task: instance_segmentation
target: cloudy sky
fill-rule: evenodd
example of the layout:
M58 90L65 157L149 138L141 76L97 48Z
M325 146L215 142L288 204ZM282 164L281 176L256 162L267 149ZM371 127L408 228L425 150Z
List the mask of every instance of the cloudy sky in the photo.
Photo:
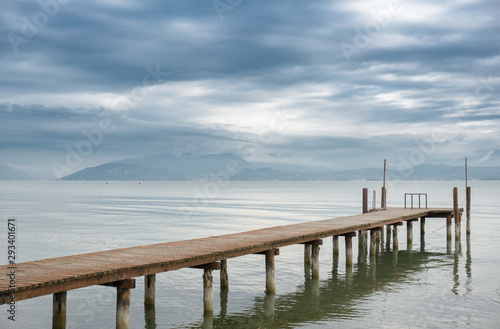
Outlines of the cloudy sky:
M428 163L461 164L467 155L475 164L487 164L488 155L500 147L500 4L499 0L401 1L369 1L278 0L272 1L228 0L161 1L157 0L26 0L0 2L0 162L27 171L39 178L56 178L55 166L67 173L113 160L163 153L192 153L197 154L230 152L257 161L278 162L332 169L380 166L385 157L391 167Z

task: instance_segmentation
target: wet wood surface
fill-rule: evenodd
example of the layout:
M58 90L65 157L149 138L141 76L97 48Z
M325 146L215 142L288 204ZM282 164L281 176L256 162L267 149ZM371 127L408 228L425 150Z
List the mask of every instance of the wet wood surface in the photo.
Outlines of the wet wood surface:
M363 214L268 228L226 235L134 247L40 260L16 264L15 295L16 301L76 289L93 285L102 284L189 267L197 266L244 255L257 253L289 245L309 242L332 236L341 235L362 230L367 230L391 224L420 218L445 217L453 215L454 209L441 208L437 209L417 209L389 208L384 211L376 211ZM11 297L10 278L6 275L0 275L0 305L8 302ZM9 265L1 265L0 273L10 273Z

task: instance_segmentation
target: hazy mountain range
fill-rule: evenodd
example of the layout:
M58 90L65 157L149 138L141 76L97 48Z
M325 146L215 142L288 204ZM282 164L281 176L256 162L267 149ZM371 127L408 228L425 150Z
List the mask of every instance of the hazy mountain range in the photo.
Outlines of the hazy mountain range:
M14 169L9 166L4 164L0 164L0 180L31 180L32 178L30 175L22 171Z
M157 180L180 180L221 179L247 181L278 180L303 181L308 180L312 181L345 180L383 180L383 168L373 168L337 171L315 171L304 168L293 168L280 165L265 163L252 163L234 155L227 153L223 154L198 156L190 154L175 155L169 154L111 162L95 167L87 168L62 178L66 180L136 180L140 181ZM457 166L422 164L406 170L388 169L386 176L388 180L461 180L465 178L464 167ZM496 166L489 167L469 167L468 172L469 179L500 180L500 167Z

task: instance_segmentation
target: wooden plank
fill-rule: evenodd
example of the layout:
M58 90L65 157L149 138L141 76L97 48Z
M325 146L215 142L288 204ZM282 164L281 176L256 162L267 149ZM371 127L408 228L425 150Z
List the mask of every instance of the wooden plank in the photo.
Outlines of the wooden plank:
M279 248L275 248L273 249L274 251L274 255L277 256L281 253L280 252ZM261 251L263 252L258 252L254 254L259 254L264 255L268 252L266 251Z
M108 284L112 282L189 267L203 266L234 257L264 252L293 244L320 244L323 238L342 235L352 235L355 231L377 229L385 225L396 225L404 221L413 220L423 217L446 217L454 214L454 209L442 208L420 209L387 208L387 210L359 215L274 227L227 235L119 249L85 254L61 257L16 264L16 301L44 295L57 293L99 284ZM0 305L10 300L9 280L8 276L0 276ZM9 266L1 265L0 271L5 272Z
M215 262L207 264L193 266L189 268L194 268L208 270L220 270L221 264L220 266L220 262Z
M124 280L123 280L101 284L103 286L107 286L119 288L128 289L134 289L136 286L136 280L134 279L126 279Z

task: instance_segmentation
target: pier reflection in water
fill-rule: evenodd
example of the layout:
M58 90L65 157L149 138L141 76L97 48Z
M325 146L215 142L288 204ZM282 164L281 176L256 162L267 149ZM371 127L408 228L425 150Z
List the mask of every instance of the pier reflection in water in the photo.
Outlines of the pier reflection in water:
M376 255L371 255L364 243L358 250L357 262L352 265L341 263L339 256L334 254L330 274L327 279L312 278L310 264L304 264L304 283L296 287L295 292L282 295L264 294L255 298L252 307L239 313L227 314L229 300L227 288L220 291L220 314L205 314L200 321L182 327L182 328L289 328L310 323L332 322L364 317L370 310L364 309L363 302L372 295L380 292L397 290L398 283L403 285L429 268L444 266L453 272L452 293L459 294L458 290L461 284L459 272L462 249L460 240L454 244L455 250L451 251L452 241L447 241L446 253L430 251L425 251L425 232L420 235L420 248L402 250L391 248L392 233L388 229L378 242ZM472 289L470 285L472 276L470 238L467 237L465 264L465 272L468 277L464 287L467 292ZM145 307L145 329L151 329L159 327L156 322L154 307Z

